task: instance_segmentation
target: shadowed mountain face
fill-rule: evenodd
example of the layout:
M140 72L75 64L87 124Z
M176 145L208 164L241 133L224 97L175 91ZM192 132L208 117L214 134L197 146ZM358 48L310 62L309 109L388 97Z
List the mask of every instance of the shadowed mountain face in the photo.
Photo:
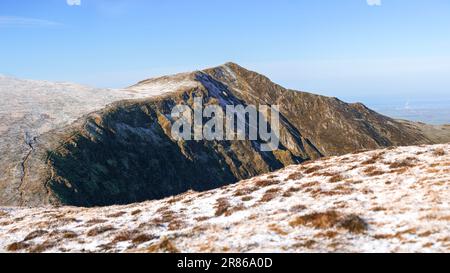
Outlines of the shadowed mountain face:
M245 69L235 64L230 63L219 67L191 73L181 74L143 81L125 90L96 90L59 84L24 82L1 79L0 91L9 95L11 104L2 103L0 115L7 121L0 128L1 135L0 150L4 156L0 161L0 205L62 205L92 206L130 203L161 198L184 192L190 189L201 191L218 187L294 164L324 156L339 155L363 149L375 149L390 146L424 144L450 141L447 127L437 128L423 125L404 121L400 122L378 114L361 104L347 104L337 99L284 89L263 76ZM174 121L170 115L174 105L183 104L193 108L194 98L202 96L204 105L280 105L280 149L272 152L264 152L260 150L261 141L177 141L171 137L171 126ZM14 96L22 95L14 89L25 92L39 84L42 88L33 89L33 96L39 98L28 101L26 107L22 101ZM48 91L49 87L55 89L55 95L62 103L54 102ZM70 88L74 92L57 92Z

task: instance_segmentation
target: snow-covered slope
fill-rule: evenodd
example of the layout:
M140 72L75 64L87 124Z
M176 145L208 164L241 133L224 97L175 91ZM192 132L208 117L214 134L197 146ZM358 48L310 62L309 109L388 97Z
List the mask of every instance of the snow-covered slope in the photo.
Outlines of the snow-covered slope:
M191 252L414 252L450 252L450 144L445 145L402 147L327 158L306 164L288 167L282 170L207 192L191 192L163 200L129 205L87 209L70 207L54 208L0 208L0 251L101 252L170 252L174 251Z
M55 83L46 81L26 80L18 79L4 76L0 76L0 92L2 99L0 102L0 118L2 122L0 129L1 134L5 133L7 128L18 122L23 123L23 130L31 134L41 134L57 127L66 125L74 121L84 115L104 107L112 102L127 99L134 99L145 98L170 92L176 91L181 83L177 85L175 77L167 77L165 81L160 80L148 83L144 86L127 89L106 89L94 88L72 83Z

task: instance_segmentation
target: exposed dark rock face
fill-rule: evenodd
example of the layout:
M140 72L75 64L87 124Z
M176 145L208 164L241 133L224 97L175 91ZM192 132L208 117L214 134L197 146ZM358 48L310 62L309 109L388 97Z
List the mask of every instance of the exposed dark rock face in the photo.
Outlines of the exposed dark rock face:
M213 69L143 81L126 91L153 94L155 90L168 90L163 95L131 100L120 100L84 116L72 123L58 126L33 138L33 145L28 147L18 189L14 191L2 182L2 195L10 197L0 201L1 205L60 205L93 206L130 203L151 199L157 199L191 190L201 191L214 188L294 164L324 156L339 155L363 149L375 149L388 146L436 143L420 129L378 114L360 104L347 104L337 99L284 89L263 76L244 69L235 64L230 63ZM280 149L273 152L264 152L260 150L261 141L176 141L171 135L172 120L170 114L174 106L181 103L192 107L194 97L203 97L203 104L279 105L281 122L280 135ZM0 166L4 171L12 171L4 166Z
M285 89L273 83L267 78L254 72L244 69L235 64L230 63L225 66L207 70L207 72L236 90L240 90L239 95L251 103L255 103L259 100L269 104L279 104L281 112L291 124L319 149L322 153L328 156L348 153L360 149L375 149L388 146L399 145L410 145L431 142L420 130L411 129L397 121L379 114L369 109L362 104L350 104L342 102L338 99ZM228 75L234 74L234 79Z

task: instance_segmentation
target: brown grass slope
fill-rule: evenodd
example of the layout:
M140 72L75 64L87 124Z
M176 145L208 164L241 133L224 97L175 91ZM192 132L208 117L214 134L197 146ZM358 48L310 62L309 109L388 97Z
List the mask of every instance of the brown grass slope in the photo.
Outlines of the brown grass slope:
M56 208L0 208L0 252L217 252L450 252L450 213L448 205L450 201L450 144L445 145L399 147L323 159L290 166L272 173L259 176L230 185L204 192L191 191L168 198L126 205L94 208L60 207Z

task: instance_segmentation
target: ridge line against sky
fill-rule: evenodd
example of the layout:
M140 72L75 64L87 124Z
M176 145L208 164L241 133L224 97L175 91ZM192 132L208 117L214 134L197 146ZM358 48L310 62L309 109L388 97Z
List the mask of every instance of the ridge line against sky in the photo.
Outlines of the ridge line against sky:
M360 0L336 1L332 0L312 1L265 1L261 0L213 2L204 0L195 1L101 0L21 0L1 0L0 5L0 34L6 42L0 43L0 73L25 78L75 82L102 87L124 87L149 77L201 69L232 61L268 76L276 82L289 88L304 90L350 99L368 97L393 96L409 98L432 96L450 98L450 36L448 32L450 25L450 2L445 0Z

